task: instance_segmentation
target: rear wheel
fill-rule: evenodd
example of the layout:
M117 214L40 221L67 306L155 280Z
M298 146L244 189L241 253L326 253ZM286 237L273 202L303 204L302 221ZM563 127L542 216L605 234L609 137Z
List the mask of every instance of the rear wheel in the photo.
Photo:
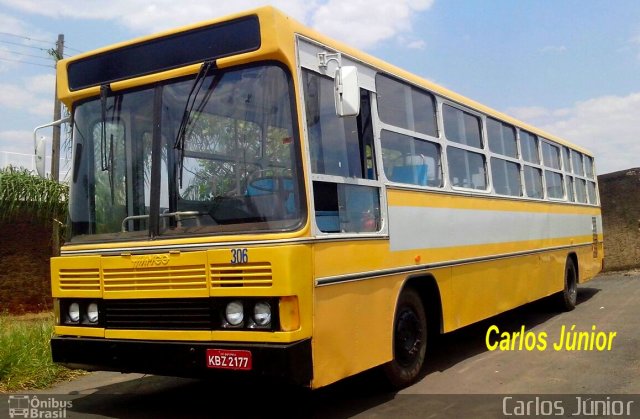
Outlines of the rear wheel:
M577 299L577 286L578 278L577 269L572 258L567 258L565 269L564 289L557 296L557 302L560 309L564 311L571 311L576 307Z
M410 288L402 291L397 304L393 328L393 360L383 366L383 370L390 385L394 388L406 387L416 381L422 371L425 359L427 338L427 321L423 304L419 295L414 289Z

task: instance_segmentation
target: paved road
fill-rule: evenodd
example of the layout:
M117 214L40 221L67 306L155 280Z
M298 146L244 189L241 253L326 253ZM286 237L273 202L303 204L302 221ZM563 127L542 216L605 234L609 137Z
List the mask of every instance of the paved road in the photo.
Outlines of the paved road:
M132 374L95 373L45 392L49 394L55 393L73 399L73 406L67 417L264 417L273 415L303 417L452 417L472 414L477 417L501 417L503 405L512 410L524 395L505 401L504 394L539 394L610 395L611 402L624 397L619 394L640 394L640 271L621 274L606 274L580 287L577 308L569 313L555 313L546 301L537 302L441 337L429 355L429 367L424 378L416 384L398 393L387 392L377 385L375 372L365 373L313 392L272 383L256 383L236 382L222 383ZM610 350L556 351L553 347L564 327L569 330L575 324L575 331L589 331L616 332ZM533 332L538 345L546 332L546 350L518 350L518 341L514 350L487 350L486 331L495 324L501 332L520 332L523 325L526 332ZM566 402L566 415L576 411L575 396L565 396ZM634 409L634 414L640 412L640 396L635 396ZM298 406L287 410L278 407L296 402ZM497 334L491 334L490 344L498 341Z

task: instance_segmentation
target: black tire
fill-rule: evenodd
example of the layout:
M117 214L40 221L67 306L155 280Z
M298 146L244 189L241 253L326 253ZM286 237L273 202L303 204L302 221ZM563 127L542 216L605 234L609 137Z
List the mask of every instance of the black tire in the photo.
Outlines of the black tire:
M570 311L574 309L577 303L577 286L578 278L577 269L572 258L568 257L566 263L565 268L564 289L556 296L558 308L564 311Z
M419 295L414 289L408 288L401 293L397 304L393 327L393 360L383 366L383 371L390 386L395 389L403 388L415 382L419 377L423 369L425 360L427 340L427 320L423 304Z

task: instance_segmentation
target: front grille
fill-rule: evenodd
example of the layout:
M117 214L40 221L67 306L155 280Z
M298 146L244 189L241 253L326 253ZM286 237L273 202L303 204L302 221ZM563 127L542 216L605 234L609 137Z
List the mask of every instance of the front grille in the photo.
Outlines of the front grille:
M101 326L107 329L147 330L253 330L258 331L273 330L279 330L279 320L278 299L273 297L224 297L219 298L149 299L142 299L102 300L100 308ZM240 326L229 326L224 319L224 314L227 304L235 300L241 300L244 305L244 321ZM272 309L272 320L270 325L259 327L252 320L254 305L259 301L265 301L269 303ZM70 299L66 301L76 301Z
M59 287L61 291L100 291L100 273L98 268L90 269L60 269L58 273L59 275Z
M116 291L177 290L195 290L207 288L207 279L206 270L204 265L195 265L191 266L164 266L142 267L130 269L104 269L103 271L105 292Z
M158 330L211 330L214 324L212 304L210 299L194 299L183 299L157 300L153 299L145 300L104 300L104 324L107 329L135 329Z
M214 287L270 287L272 284L272 269L270 263L251 263L249 264L213 264L210 266L211 286Z

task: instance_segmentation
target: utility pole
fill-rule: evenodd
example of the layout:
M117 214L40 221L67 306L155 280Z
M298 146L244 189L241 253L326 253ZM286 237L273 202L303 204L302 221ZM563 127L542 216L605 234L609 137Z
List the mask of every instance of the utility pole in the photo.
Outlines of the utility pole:
M54 125L52 135L51 175L52 180L59 183L60 144L61 130L60 125ZM59 60L63 58L64 46L64 34L59 34L56 44L56 48L53 52L54 58L56 62L56 82L54 94L54 107L53 120L57 121L61 119L61 103L58 99L57 94L57 64ZM53 222L52 241L52 252L53 256L59 256L60 250L60 228L55 219Z
M51 176L54 181L59 182L60 145L61 129L59 125L53 127L52 138L51 170ZM64 34L59 34L57 39L55 52L56 68L57 66L57 61L63 58L64 46ZM57 75L56 77L56 86L54 94L54 107L53 120L57 121L61 119L61 103L57 97Z

